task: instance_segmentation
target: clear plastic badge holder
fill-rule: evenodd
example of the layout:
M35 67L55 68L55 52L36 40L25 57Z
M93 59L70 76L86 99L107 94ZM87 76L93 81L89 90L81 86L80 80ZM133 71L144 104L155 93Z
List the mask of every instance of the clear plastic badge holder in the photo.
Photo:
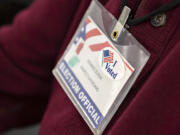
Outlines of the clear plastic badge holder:
M150 56L150 55L146 50L127 30L123 28L121 32L120 38L115 43L111 38L111 34L114 27L117 23L116 18L111 14L97 1L93 0L90 5L81 22L76 32L68 46L64 54L54 69L53 73L60 84L77 109L92 131L96 135L102 134L103 131L115 113L137 78ZM102 38L114 47L105 46L105 50L102 49L99 53L101 57L93 56L96 52L90 56L85 50L81 55L80 51L84 43L86 47L85 41L83 41L85 37L90 37L94 36L94 39L89 39L89 44L96 44L95 48L92 47L91 50L101 49L104 44L100 43L98 47L98 44L93 42L100 42ZM109 63L110 67L112 67L116 64L115 59L119 59L121 56L121 61L124 65L119 65L119 68L115 70L120 71L118 76L113 69L107 69ZM126 79L122 82L122 71L119 70L123 70L123 74L126 73ZM91 30L93 26L94 27L99 27L93 32ZM74 53L73 50L75 50L77 56L70 56ZM91 22L92 23L92 27L86 26ZM102 72L100 71L101 65L104 69ZM101 84L104 81L110 83ZM98 85L103 86L98 89ZM99 34L101 38L96 36ZM91 31L90 34L86 31ZM97 57L97 60L92 58ZM78 62L81 66L78 67ZM69 63L65 60L68 59ZM100 62L102 58L102 63ZM118 87L115 91L114 89ZM85 47L84 48L88 50L89 50ZM74 44L78 44L77 46Z

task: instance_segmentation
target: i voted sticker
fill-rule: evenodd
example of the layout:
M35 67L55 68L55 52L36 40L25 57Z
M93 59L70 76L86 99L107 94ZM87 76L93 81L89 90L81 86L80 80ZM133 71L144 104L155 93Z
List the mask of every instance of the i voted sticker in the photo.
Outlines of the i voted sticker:
M117 52L113 49L109 47L107 47L103 49L100 54L99 62L102 69L102 70L107 77L113 80L119 80L123 78L125 74L125 67L124 63L122 59Z

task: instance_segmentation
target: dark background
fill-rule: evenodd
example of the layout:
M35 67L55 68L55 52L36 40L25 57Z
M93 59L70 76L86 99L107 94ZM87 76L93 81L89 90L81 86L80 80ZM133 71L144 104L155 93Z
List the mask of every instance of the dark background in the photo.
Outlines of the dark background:
M0 26L7 25L13 23L13 20L17 13L21 11L29 6L30 6L33 1L34 0L0 0ZM2 134L0 135L37 135L39 130L39 124L29 127L25 127L20 129L15 129Z
M7 24L11 24L16 14L25 8L26 8L31 5L31 3L34 1L32 0L0 0L0 26Z

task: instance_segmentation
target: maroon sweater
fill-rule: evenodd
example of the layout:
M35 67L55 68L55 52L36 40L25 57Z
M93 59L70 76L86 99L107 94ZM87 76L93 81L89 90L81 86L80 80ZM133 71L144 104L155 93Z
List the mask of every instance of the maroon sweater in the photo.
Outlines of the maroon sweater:
M75 31L91 0L36 0L31 7L17 15L12 25L6 26L0 28L0 83L0 131L4 131L10 128L29 124L40 120L42 115L44 114L39 135L69 135L73 134L78 135L83 135L92 134L84 121L74 107L52 75L51 71L58 59L63 53ZM130 31L135 37L151 54L150 59L128 95L108 126L103 134L114 135L180 135L180 60L180 41L179 37L180 33L180 9L179 7L166 13L167 21L164 26L157 28L152 27L151 23L147 21L139 25L131 27ZM145 15L155 9L171 1L169 0L128 0L128 4L136 18ZM121 0L100 0L110 12L118 18L120 12ZM48 98L49 102L47 107Z

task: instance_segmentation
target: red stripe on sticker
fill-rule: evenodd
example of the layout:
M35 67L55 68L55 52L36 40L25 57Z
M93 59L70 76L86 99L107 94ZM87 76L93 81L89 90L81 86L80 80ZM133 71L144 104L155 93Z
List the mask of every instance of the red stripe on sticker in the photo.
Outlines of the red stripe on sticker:
M100 51L104 48L107 47L111 47L113 49L111 45L106 41L107 42L97 44L91 45L88 47L90 48L92 52Z
M91 20L88 18L87 17L86 24L89 25L87 24L91 23Z
M79 54L82 49L84 44L81 42L78 46L76 50L76 53Z
M91 37L98 36L98 35L102 35L99 31L99 30L95 28L95 29L90 30L92 31L87 32L86 36L86 40Z
M131 72L134 72L134 68L133 70L126 61L122 58L120 59L122 59L124 63Z

